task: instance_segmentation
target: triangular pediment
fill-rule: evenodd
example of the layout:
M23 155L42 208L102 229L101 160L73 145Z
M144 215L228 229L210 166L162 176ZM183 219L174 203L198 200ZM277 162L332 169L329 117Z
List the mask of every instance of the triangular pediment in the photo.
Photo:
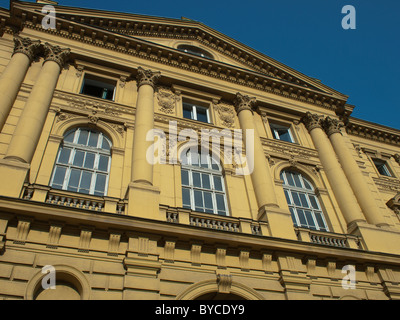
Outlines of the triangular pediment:
M88 43L98 44L100 40L108 47L119 51L124 50L129 53L153 59L157 58L163 63L169 63L179 67L192 70L213 76L220 76L224 79L300 100L303 100L333 109L344 108L346 101L348 97L323 84L318 80L307 76L237 41L199 22L186 19L174 19L88 9L56 6L58 24L57 28L60 32L65 34L65 30L75 39ZM12 11L17 15L24 11L31 13L25 15L25 19L40 19L40 4L14 2ZM177 46L186 44L197 47L211 54L213 58L201 57L179 50Z

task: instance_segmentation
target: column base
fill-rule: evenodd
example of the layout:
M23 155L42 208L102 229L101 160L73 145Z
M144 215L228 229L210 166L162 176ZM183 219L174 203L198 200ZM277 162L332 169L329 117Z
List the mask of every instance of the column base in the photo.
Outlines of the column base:
M160 192L159 188L138 182L131 182L128 186L128 206L126 214L132 216L165 221L165 215L163 218L160 214L160 210L159 206L160 200Z
M19 198L23 189L24 184L28 178L28 173L30 168L30 164L23 163L2 159L0 159L0 175L1 179L4 183L0 183L0 195L4 196L11 197Z
M297 240L297 237L294 228L292 219L289 211L286 211L275 206L274 207L268 206L262 206L258 212L258 221L264 221L268 222L269 233L273 237L288 239Z
M400 254L400 248L398 244L400 243L400 231L388 227L382 228L370 224L364 223L355 222L352 227L351 234L359 236L362 238L365 249L371 251L387 253L394 254Z

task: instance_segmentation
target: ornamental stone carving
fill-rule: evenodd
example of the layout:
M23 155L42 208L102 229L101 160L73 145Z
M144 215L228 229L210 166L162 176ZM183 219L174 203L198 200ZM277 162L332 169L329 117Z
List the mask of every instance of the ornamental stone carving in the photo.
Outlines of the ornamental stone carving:
M335 133L340 133L341 135L341 128L344 127L344 124L340 121L336 119L333 119L328 116L322 123L323 127L326 132L328 136L330 136Z
M156 85L158 81L161 76L161 72L154 72L150 70L146 70L141 67L138 67L137 83L137 87L139 90L140 86L141 86L146 84L152 86L154 90L156 89Z
M173 114L175 108L176 102L180 100L180 97L170 91L162 90L157 93L157 96L158 102L161 111L167 114Z
M29 38L23 38L18 36L14 36L14 50L13 55L17 53L22 53L26 55L30 59L31 63L35 58L37 52L40 47L41 41L39 40L32 40Z
M229 128L231 128L234 126L235 116L234 110L230 106L223 104L219 104L214 106L218 113L219 117L221 120L223 125Z
M236 94L235 103L234 101L235 105L237 114L244 110L248 110L254 113L252 109L256 101L256 98L254 97L245 96L239 93Z
M54 46L48 43L45 43L44 47L45 53L45 62L49 61L53 61L57 63L60 67L62 69L67 61L69 57L71 50L68 48L62 48L58 46Z
M309 132L316 128L322 128L322 124L321 121L323 117L317 114L312 114L311 112L307 112L305 116L302 119L302 121L306 127Z

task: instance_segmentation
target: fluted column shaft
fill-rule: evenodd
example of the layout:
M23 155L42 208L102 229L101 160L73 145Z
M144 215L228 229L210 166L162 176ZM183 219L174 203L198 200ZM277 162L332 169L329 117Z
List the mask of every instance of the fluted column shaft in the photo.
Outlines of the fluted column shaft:
M27 101L16 128L6 154L5 159L12 160L24 163L30 163L39 140L53 96L61 70L70 52L70 49L61 49L60 47L51 45L46 42L45 49L46 57L39 75Z
M339 206L343 214L348 226L354 222L361 221L365 222L365 218L362 213L356 198L336 157L336 155L330 142L321 126L321 117L314 114L309 113L303 118L303 121L310 133L313 142L318 152L320 160Z
M236 98L236 108L239 120L240 126L243 132L243 140L246 148L249 148L246 144L246 130L252 130L254 133L254 168L251 177L259 209L266 206L269 207L278 207L277 200L271 174L269 169L269 165L265 156L260 137L255 125L253 115L252 106L255 102L255 98L251 98L237 93Z
M13 54L11 59L7 66L1 75L0 80L0 132L4 125L16 98L22 83L24 79L37 50L40 45L40 41L33 41L28 38L15 37L14 40L15 46Z
M365 179L358 165L346 145L343 137L340 131L341 124L338 120L327 117L324 122L324 127L346 176L364 214L368 222L379 226L387 224L379 213L380 211L368 187Z
M138 90L136 110L133 149L132 172L131 182L141 182L149 185L153 185L153 165L148 161L147 156L148 151L152 147L154 142L145 140L149 132L154 129L154 92L156 83L160 76L160 72L153 72L150 70L145 70L139 66L138 71Z

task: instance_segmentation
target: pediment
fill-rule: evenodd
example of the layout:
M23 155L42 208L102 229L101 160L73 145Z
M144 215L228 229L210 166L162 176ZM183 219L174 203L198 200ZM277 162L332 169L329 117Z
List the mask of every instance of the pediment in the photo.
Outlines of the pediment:
M57 29L60 35L79 40L96 45L103 43L107 48L150 59L173 65L177 67L205 74L274 93L294 99L306 101L332 110L345 109L347 96L323 84L319 81L303 74L199 22L186 19L173 19L97 10L57 6ZM21 20L40 21L40 4L13 2L12 14L23 16ZM195 56L178 50L178 46L184 44L191 45L211 53L213 59Z

